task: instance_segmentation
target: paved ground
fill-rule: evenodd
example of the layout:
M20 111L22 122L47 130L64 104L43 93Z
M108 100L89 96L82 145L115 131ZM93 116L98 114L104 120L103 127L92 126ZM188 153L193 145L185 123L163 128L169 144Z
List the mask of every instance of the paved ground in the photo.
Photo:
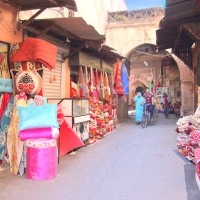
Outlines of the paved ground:
M7 171L0 171L0 199L3 200L92 200L187 200L193 200L200 199L196 184L194 180L194 165L188 162L177 154L175 140L177 135L174 131L176 121L175 117L171 117L169 120L165 120L162 116L155 120L154 126L150 126L144 129L134 123L133 119L129 119L125 122L119 125L115 132L111 133L99 142L94 145L79 149L77 153L73 156L66 155L62 158L58 168L58 175L56 179L48 181L31 181L24 178L26 177L18 177L13 175Z

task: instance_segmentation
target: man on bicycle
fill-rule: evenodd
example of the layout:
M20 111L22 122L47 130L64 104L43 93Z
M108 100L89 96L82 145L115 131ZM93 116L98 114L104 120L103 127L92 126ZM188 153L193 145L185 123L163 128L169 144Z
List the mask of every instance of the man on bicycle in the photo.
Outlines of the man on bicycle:
M154 101L153 97L154 97L153 93L150 92L149 87L148 89L147 87L146 92L143 96L145 98L146 102L145 110L146 109L148 109L150 113L150 120L153 121L153 115L154 107L153 103L154 105L153 99Z

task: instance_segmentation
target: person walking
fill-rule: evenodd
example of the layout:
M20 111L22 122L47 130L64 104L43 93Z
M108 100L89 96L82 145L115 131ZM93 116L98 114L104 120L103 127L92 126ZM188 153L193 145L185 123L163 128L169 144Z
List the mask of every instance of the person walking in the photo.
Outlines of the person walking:
M139 123L140 125L140 121L141 123L144 107L145 99L143 98L141 93L139 91L134 98L134 100L136 108L136 115L135 120L138 126Z
M165 116L168 120L169 117L169 110L171 102L171 101L170 97L165 93L167 92L164 92L162 97L161 100L161 105L165 106L164 107L164 110Z

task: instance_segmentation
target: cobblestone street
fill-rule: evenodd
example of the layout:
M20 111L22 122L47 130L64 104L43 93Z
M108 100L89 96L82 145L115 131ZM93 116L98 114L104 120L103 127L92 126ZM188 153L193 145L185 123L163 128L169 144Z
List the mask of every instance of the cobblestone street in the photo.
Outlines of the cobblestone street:
M74 156L67 155L62 158L58 168L58 174L57 178L49 181L31 181L26 179L25 176L21 177L14 176L8 171L0 171L0 186L1 190L0 195L1 200L59 200L184 200L189 199L193 200L200 199L194 176L195 171L194 166L182 158L177 154L176 141L175 124L178 119L171 115L169 120L165 120L161 115L155 122L153 126L149 126L144 129L134 123L134 119L130 118L125 122L118 125L117 129L113 132L94 145L79 149ZM191 178L184 172L188 170L191 170ZM191 183L193 189L190 191ZM189 182L186 181L189 177Z

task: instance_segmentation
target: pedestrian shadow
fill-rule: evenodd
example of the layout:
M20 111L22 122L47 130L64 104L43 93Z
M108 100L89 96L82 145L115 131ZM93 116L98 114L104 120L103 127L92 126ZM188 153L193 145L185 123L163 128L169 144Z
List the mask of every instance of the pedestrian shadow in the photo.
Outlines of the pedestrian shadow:
M185 178L186 186L187 196L187 200L200 200L200 192L198 186L196 182L195 175L196 171L195 169L195 165L190 163L191 164L185 164L184 167Z

